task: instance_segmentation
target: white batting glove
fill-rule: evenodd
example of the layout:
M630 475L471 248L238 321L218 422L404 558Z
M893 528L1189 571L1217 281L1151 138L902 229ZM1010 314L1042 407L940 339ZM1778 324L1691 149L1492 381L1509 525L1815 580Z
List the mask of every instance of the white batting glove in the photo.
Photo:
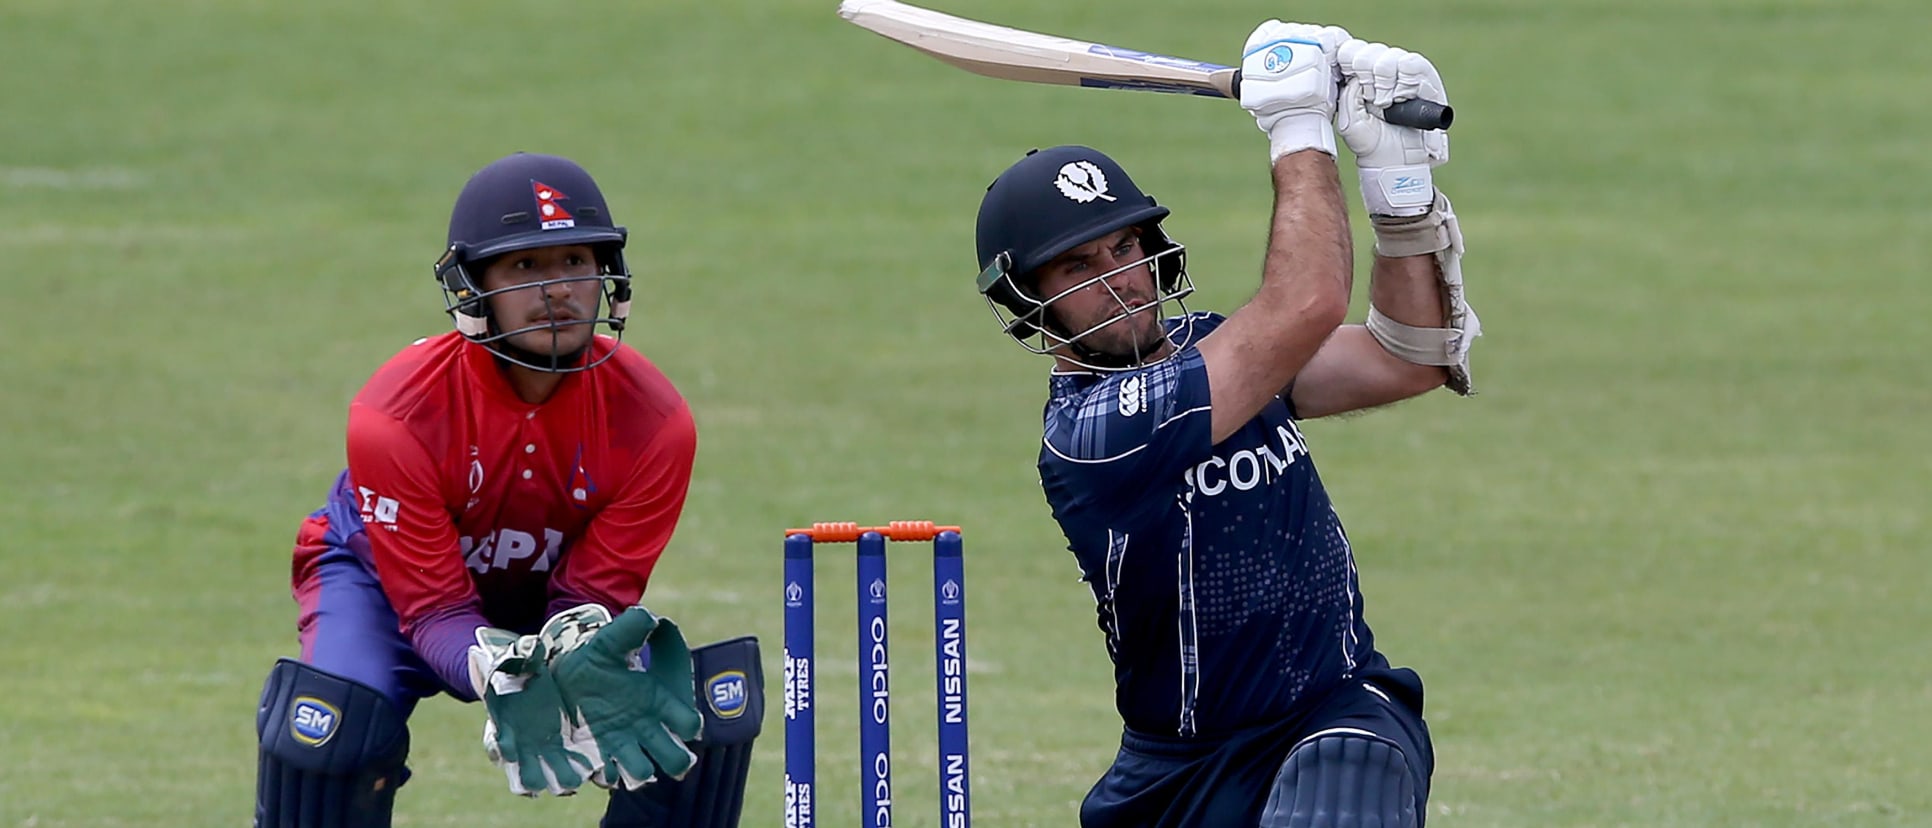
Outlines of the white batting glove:
M1338 27L1268 20L1256 28L1246 40L1241 65L1240 104L1255 116L1258 126L1270 139L1270 161L1297 150L1314 148L1335 156L1336 145L1332 127L1339 85L1335 63L1338 48L1350 38L1346 31Z
M1364 200L1371 216L1419 216L1427 213L1436 199L1431 170L1449 159L1449 140L1446 131L1417 129L1390 124L1381 119L1384 109L1399 101L1420 98L1444 104L1450 103L1437 69L1420 54L1382 44L1353 39L1338 47L1338 70L1343 84L1336 110L1335 127L1356 158Z

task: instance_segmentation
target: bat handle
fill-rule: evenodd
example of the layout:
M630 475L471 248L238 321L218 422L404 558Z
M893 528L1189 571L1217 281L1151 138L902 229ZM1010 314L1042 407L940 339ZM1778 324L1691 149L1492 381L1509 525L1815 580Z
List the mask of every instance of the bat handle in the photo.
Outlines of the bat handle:
M1454 121L1454 108L1449 105L1422 99L1410 99L1395 103L1384 110L1383 117L1388 123L1425 130L1448 130Z
M1392 104L1383 111L1383 119L1388 123L1425 130L1448 130L1454 121L1454 108L1449 105L1421 99L1411 99ZM1239 101L1241 78L1238 69L1233 76L1228 96Z

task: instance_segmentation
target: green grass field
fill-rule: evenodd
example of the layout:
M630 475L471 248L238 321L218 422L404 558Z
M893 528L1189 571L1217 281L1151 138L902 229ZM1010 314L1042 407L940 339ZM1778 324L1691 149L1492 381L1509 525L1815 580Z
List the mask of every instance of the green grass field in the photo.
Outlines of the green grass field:
M986 182L1028 147L1077 142L1106 148L1169 206L1208 308L1232 311L1255 286L1269 199L1263 137L1229 103L1010 84L966 75L839 22L833 0L525 2L0 1L0 279L0 827L246 825L254 775L253 707L267 666L295 649L288 544L340 466L345 403L382 358L447 324L430 276L452 197L473 168L516 148L566 153L592 169L630 230L642 297L627 341L656 360L693 402L703 442L689 506L647 599L699 641L755 631L777 663L780 530L803 521L927 517L968 526L975 808L983 826L1064 826L1113 753L1118 725L1091 603L1039 494L1033 468L1046 365L1002 340L973 289L972 218ZM1357 547L1373 623L1386 653L1424 673L1438 756L1431 826L1931 826L1932 630L1932 460L1928 206L1932 6L1916 0L1455 0L1438 4L955 0L953 13L1228 63L1252 24L1271 15L1331 22L1432 55L1459 110L1453 161L1436 176L1462 214L1471 294L1489 333L1476 347L1478 398L1435 397L1305 430ZM594 825L602 796L529 802L510 796L478 748L482 709L437 699L420 707L397 826ZM897 561L898 822L936 825L927 626L920 561ZM821 814L827 826L857 823L849 560L821 567ZM782 738L774 711L754 771L746 826L778 824Z

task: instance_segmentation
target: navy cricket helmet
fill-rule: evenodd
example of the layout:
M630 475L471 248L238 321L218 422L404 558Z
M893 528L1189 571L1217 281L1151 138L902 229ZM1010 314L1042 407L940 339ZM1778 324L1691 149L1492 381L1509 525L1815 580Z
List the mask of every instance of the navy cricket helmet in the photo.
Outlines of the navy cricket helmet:
M1040 296L1033 272L1069 250L1127 227L1139 227L1144 258L1121 269L1150 264L1158 293L1154 303L1179 302L1194 289L1185 269L1185 247L1168 238L1160 224L1170 211L1142 192L1120 165L1102 152L1085 146L1069 145L1031 151L1001 174L988 188L978 212L976 239L980 273L977 283L1003 330L1034 353L1048 353L1067 345L1076 363L1109 370L1123 366L1080 346L1079 339L1129 314L1128 309L1083 331L1068 331L1048 312L1054 301L1120 271L1101 274L1055 296Z
M459 332L510 362L546 372L584 371L614 354L614 348L595 361L584 361L581 353L548 356L532 353L507 342L507 338L535 330L556 330L554 325L539 325L503 330L492 317L487 300L495 293L482 289L481 276L495 258L515 251L562 245L588 245L595 251L596 275L567 277L515 285L502 290L539 289L562 282L600 281L607 314L562 325L605 325L620 339L630 309L631 277L622 255L628 231L615 225L599 186L580 165L561 156L518 152L491 163L471 176L453 206L445 251L435 264L435 274L444 295L446 308Z

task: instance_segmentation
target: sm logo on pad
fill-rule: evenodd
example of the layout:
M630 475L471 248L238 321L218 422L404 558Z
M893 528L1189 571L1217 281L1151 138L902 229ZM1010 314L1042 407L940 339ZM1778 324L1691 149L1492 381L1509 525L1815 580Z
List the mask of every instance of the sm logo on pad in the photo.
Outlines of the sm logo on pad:
M749 702L747 677L743 671L730 670L715 675L706 680L706 697L713 712L721 719L733 719L743 715Z
M313 747L321 747L334 735L340 722L340 713L338 709L326 702L311 696L301 696L294 699L289 716L291 733L298 742Z

